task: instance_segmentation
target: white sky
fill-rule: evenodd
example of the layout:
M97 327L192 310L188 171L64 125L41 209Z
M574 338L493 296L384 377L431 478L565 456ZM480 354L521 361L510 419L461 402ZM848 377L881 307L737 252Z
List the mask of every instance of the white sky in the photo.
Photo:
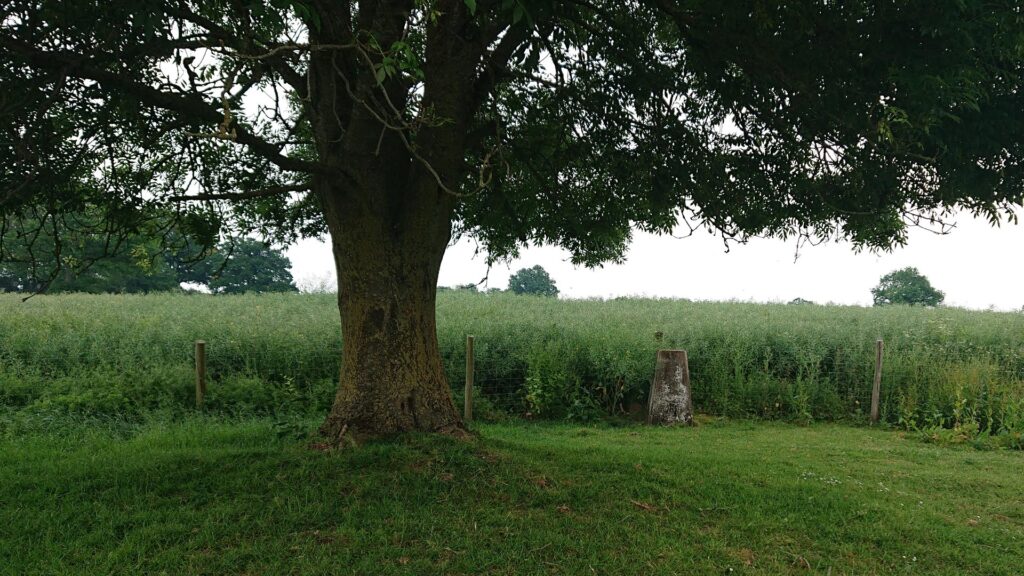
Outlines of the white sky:
M851 244L843 243L801 247L799 259L794 262L796 240L753 239L746 245L733 244L727 254L720 238L701 232L685 239L636 233L625 263L592 270L574 267L563 250L547 246L528 248L518 260L491 269L486 287L506 288L509 275L518 269L539 264L550 273L564 297L579 298L629 295L713 300L788 301L798 297L818 302L871 305L870 290L884 273L907 266L915 266L939 289L945 291L947 305L981 309L1020 310L1024 303L1024 225L1003 224L999 229L966 213L955 219L957 226L950 234L941 236L919 229L912 230L907 246L888 254L854 253ZM334 281L333 261L328 244L308 239L288 249L299 287ZM488 273L483 255L474 256L475 242L464 239L449 249L442 265L439 285L446 286L479 282Z

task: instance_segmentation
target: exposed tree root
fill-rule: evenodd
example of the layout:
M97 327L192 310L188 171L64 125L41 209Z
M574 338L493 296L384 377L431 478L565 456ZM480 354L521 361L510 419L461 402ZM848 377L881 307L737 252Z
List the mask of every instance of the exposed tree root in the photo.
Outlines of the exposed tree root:
M323 452L356 448L368 441L379 440L384 440L398 436L400 432L388 434L375 434L361 433L350 428L348 424L343 424L337 432L332 431L333 427L326 423L319 430L320 440L309 444L309 448L315 450ZM433 431L433 433L453 438L462 441L469 441L474 439L478 436L467 429L461 421L456 422L443 426Z
M443 427L437 431L438 434L445 435L460 440L471 440L476 438L476 434L470 431L460 422L447 426Z

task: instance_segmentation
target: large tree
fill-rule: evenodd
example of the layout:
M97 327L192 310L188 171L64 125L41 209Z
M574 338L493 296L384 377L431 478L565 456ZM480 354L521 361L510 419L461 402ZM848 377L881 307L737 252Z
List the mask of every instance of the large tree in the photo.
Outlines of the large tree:
M896 304L928 306L939 306L944 299L945 294L932 286L929 280L914 267L907 267L889 273L881 277L878 285L871 290L875 307Z
M538 264L530 268L522 268L510 277L509 282L509 290L517 294L527 294L553 297L558 295L559 291L554 281L543 267Z
M298 292L290 270L291 262L283 252L261 241L249 238L234 238L222 242L212 254L188 268L189 272L185 280L205 284L213 293L234 294L253 292Z
M741 240L750 235L846 238L861 246L884 248L904 241L907 226L961 206L995 220L1022 201L1022 35L1024 20L1018 0L906 1L590 0L0 0L0 209L4 225L30 215L54 222L84 205L107 211L110 235L130 226L153 207L176 210L184 225L207 243L223 232L258 231L279 240L326 233L334 246L344 347L339 391L322 431L334 438L411 430L453 430L461 427L441 367L435 332L435 286L443 254L453 235L474 234L493 259L509 256L528 243L560 244L582 265L621 259L633 228L669 234L680 220Z

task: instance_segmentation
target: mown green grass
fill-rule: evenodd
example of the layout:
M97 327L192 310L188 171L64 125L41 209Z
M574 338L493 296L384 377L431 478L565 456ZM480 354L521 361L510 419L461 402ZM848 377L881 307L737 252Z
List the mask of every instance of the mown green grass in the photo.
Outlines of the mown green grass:
M807 427L748 421L713 421L695 428L593 427L559 424L484 425L475 441L413 435L340 453L311 450L305 441L280 438L271 422L191 419L174 424L150 424L128 435L89 427L0 439L0 574L454 574L1019 574L1024 561L1024 458L1020 452L938 447L879 430L822 424Z
M718 303L640 299L574 301L458 291L438 294L438 336L450 380L457 385L463 378L465 335L476 335L478 397L516 400L515 408L543 418L589 420L644 403L657 348L686 348L689 352L696 408L705 413L797 421L866 420L877 337L886 339L881 408L883 420L909 429L969 425L994 434L1024 431L1024 314L896 307L880 309L836 306ZM176 295L119 296L41 295L23 303L17 295L0 295L0 405L19 410L133 417L157 410L186 412L191 400L192 341L207 340L211 383L208 409L233 415L323 414L332 399L341 344L336 296L295 294L230 296Z

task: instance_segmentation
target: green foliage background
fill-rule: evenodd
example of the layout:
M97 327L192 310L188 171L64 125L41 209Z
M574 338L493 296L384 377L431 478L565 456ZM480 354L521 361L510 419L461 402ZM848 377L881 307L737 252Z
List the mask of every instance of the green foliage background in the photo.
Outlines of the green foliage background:
M909 428L974 426L995 434L1024 432L1024 314L891 306L883 308L772 304L716 303L639 299L588 301L451 291L438 296L439 341L448 376L457 391L463 382L465 335L475 334L477 377L482 415L490 403L543 418L587 419L622 413L622 409L645 401L657 348L683 348L689 351L695 407L703 413L790 420L865 420L870 397L875 339L882 336L886 344L881 412L884 421ZM35 297L24 303L16 295L0 295L0 411L10 414L73 414L86 418L140 418L155 411L189 412L193 396L192 341L206 339L211 379L206 409L223 414L325 414L334 394L341 343L334 295L279 294L228 296L170 294L139 296L56 295Z

